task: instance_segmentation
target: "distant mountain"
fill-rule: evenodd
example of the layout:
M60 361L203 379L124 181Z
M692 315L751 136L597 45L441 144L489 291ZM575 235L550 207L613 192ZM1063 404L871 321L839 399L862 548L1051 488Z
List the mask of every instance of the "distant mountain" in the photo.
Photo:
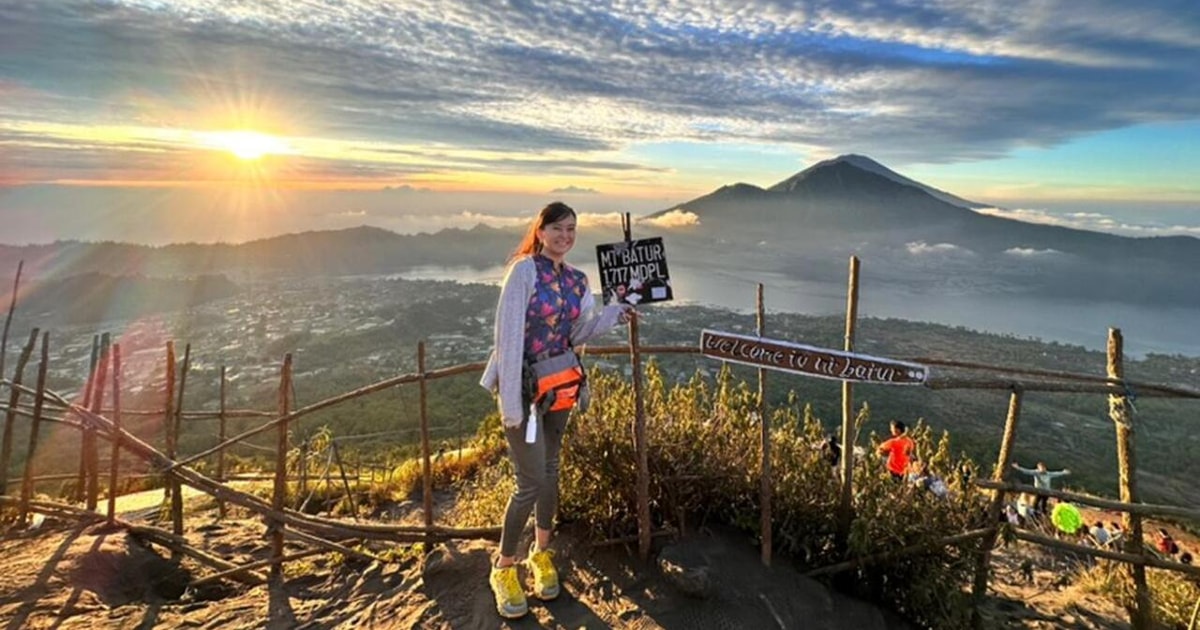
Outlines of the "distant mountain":
M743 183L724 186L708 194L654 214L650 218L676 210L693 213L700 221L676 239L690 239L687 249L699 261L718 266L762 269L820 279L844 274L844 255L857 254L869 260L880 278L931 288L991 286L991 290L1046 293L1057 297L1200 304L1200 280L1190 270L1200 267L1200 239L1185 236L1136 238L1018 221L975 212L980 205L910 179L862 155L848 155L816 164L766 189Z
M177 244L155 247L112 242L90 243L71 241L29 246L0 246L0 275L15 269L19 260L24 260L26 278L61 278L91 272L100 272L117 276L143 275L166 277L185 277L211 273L299 275L333 275L387 273L422 265L487 266L500 263L516 242L514 233L481 225L469 230L449 229L432 234L402 235L378 228L365 226L335 231L319 231L291 234L237 244Z
M879 175L900 184L917 188L924 191L935 198L955 206L967 208L983 208L989 205L966 200L904 176L865 156L854 154L847 154L828 160L822 161L771 187L771 191L786 192L794 190L796 184L807 178L810 173L822 171L827 167L842 165L848 165L858 169Z
M981 205L917 182L861 155L848 155L818 163L766 189L745 183L731 184L646 218L681 209L698 216L698 224L674 229L638 227L637 236L666 235L670 264L704 272L734 271L746 276L768 273L820 282L844 281L846 257L859 255L869 280L920 292L1028 294L1074 300L1200 306L1200 239L1185 236L1137 238L1023 222L979 213L972 209ZM491 267L502 263L519 239L519 230L477 226L469 230L449 229L432 234L402 235L374 227L292 234L238 244L179 244L157 247L112 243L61 242L48 245L0 248L0 299L19 260L26 260L26 278L40 282L93 272L116 276L188 278L208 274L225 274L235 282L260 276L327 276L394 273L421 266ZM613 229L594 226L582 231L575 260L587 260L592 245L619 239Z

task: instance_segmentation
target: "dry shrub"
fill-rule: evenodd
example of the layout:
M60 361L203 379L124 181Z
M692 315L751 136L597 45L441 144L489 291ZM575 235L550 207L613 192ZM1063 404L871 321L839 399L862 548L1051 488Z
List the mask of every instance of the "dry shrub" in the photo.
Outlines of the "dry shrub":
M434 488L447 488L474 476L476 472L494 463L500 458L500 454L492 450L477 448L465 448L463 454L445 454L431 457L431 480ZM394 468L386 484L388 492L394 496L409 497L419 496L423 487L423 461L419 459L409 459Z
M451 527L482 527L495 526L503 521L505 509L509 498L515 489L514 474L510 463L506 460L483 470L472 479L461 486L455 503L451 510L443 516L444 522Z
M759 531L760 430L755 392L724 369L713 384L696 375L686 384L668 387L653 361L647 365L645 395L652 518L656 527L692 528L711 521L733 524L756 536ZM598 538L626 536L636 532L636 455L632 439L634 407L631 385L618 375L593 373L593 406L586 413L574 415L564 448L561 516L586 524ZM856 516L849 542L850 557L869 555L925 542L984 526L984 507L977 492L963 492L953 474L961 462L951 456L948 434L936 440L928 427L918 421L911 431L919 456L954 489L950 499L939 499L927 491L892 482L873 453L877 442L873 437L867 445L871 454L856 463L854 506ZM817 447L826 430L807 408L800 414L795 403L772 412L773 537L776 550L814 568L845 559L833 545L840 484ZM893 606L914 621L929 627L961 627L969 613L969 600L962 588L974 570L969 555L955 548L944 548L859 570L857 583L869 586L862 594ZM859 415L860 428L869 421L870 410L865 405Z
M1146 574L1156 621L1169 628L1188 628L1195 607L1200 603L1200 587L1196 579L1170 571L1147 569ZM1077 583L1082 590L1106 597L1130 611L1135 600L1135 591L1128 564L1100 559L1095 565L1082 569L1077 578Z

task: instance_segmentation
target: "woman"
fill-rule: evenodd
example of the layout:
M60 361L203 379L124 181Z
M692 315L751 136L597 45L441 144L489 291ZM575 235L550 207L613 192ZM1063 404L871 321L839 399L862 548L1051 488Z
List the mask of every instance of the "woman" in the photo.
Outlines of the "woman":
M536 537L525 564L533 576L535 596L546 601L557 597L560 585L548 548L558 500L559 455L570 408L545 412L532 405L525 392L522 370L526 363L566 353L616 325L628 323L636 314L629 305L613 304L597 311L585 274L565 263L565 257L575 243L577 218L573 208L556 201L542 209L511 258L503 284L496 315L494 348L480 384L496 393L517 485L506 509L499 554L490 574L490 585L496 597L498 613L505 618L519 618L527 612L527 602L517 571L516 555L519 538L531 512L535 515Z

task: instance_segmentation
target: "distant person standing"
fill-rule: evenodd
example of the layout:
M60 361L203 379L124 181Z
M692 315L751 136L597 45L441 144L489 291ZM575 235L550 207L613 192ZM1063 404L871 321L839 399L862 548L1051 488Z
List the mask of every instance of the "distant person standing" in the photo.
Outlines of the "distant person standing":
M560 587L549 546L557 509L560 451L568 417L584 385L574 348L620 324L628 323L637 314L630 305L616 304L597 309L585 273L565 263L565 257L575 244L577 219L575 211L559 201L542 208L512 256L503 282L495 320L494 347L480 384L497 394L510 459L515 472L516 488L507 505L497 560L493 564L489 578L500 616L511 619L526 615L528 608L516 561L519 539L531 513L535 514L535 540L525 563L534 580L533 595L546 601L559 595ZM560 384L542 392L543 379L537 377L533 363L572 363L563 373L579 368L580 379L568 384L556 374L543 380Z
M1029 469L1021 467L1018 463L1014 462L1011 466L1016 470L1033 478L1035 488L1047 490L1052 490L1052 480L1070 474L1070 470L1066 469L1059 471L1048 471L1045 463L1038 461L1035 469ZM1039 514L1048 514L1047 507L1049 497L1045 495L1039 494L1035 500L1034 507Z
M890 423L891 438L882 443L878 448L879 454L887 456L886 467L893 480L897 482L903 482L915 449L915 443L907 434L906 424L897 420Z

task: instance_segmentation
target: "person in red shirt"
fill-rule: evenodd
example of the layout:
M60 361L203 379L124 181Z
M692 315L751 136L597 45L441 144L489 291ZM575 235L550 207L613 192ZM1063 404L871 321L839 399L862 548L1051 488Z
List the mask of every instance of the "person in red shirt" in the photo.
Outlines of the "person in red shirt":
M1158 538L1156 546L1157 550L1164 555L1169 556L1173 556L1179 552L1178 546L1165 528L1160 528L1158 532Z
M890 428L892 437L884 442L879 446L878 451L881 455L887 455L886 466L893 480L903 483L904 477L915 449L915 443L906 433L907 429L904 423L900 421L891 421Z

